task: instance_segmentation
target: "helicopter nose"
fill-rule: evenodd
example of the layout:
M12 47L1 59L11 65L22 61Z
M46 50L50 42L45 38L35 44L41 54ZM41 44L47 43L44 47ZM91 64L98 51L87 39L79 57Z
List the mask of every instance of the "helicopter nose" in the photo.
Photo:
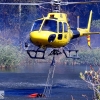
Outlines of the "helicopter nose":
M40 32L31 32L30 35L31 41L36 44L40 45L47 44L48 40L48 34Z
M55 34L51 34L48 39L48 43L49 41L50 43L54 41L56 37L56 35Z

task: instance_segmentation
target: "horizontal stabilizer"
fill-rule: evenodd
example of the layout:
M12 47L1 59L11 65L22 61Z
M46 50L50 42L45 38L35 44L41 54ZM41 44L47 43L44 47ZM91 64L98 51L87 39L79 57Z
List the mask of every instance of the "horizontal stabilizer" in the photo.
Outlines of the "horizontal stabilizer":
M83 36L85 36L93 34L100 34L100 32L86 32L88 33L83 33Z

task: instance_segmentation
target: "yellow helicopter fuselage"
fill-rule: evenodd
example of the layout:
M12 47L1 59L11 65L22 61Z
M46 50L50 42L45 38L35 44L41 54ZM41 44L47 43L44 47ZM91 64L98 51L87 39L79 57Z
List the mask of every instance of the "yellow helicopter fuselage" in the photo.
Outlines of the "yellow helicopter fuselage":
M75 29L71 29L69 25L67 15L64 13L49 13L47 17L42 18L35 21L32 27L30 34L30 38L31 42L37 46L46 48L50 47L53 48L57 48L65 46L69 43L71 39L78 38L78 37L92 34L90 31L90 27L92 15L92 10L90 13L89 23L88 21L88 27L84 29L79 28ZM90 42L87 43L90 45Z
M58 48L64 46L68 43L69 43L69 42L72 37L72 32L68 29L70 29L67 18L67 15L63 13L49 13L47 17L40 19L38 20L42 20L42 22L39 28L39 30L35 30L35 31L33 30L31 31L30 36L31 41L36 45L42 47L49 47ZM50 28L53 27L55 28L53 30L43 29L44 25L46 21L48 21L47 24L50 23ZM51 36L54 35L55 35L55 37L53 41L48 41L48 40L51 34ZM49 25L46 26L45 24L45 28L49 26ZM54 21L56 23L51 23ZM55 24L57 25L54 25ZM34 28L34 25L33 26Z

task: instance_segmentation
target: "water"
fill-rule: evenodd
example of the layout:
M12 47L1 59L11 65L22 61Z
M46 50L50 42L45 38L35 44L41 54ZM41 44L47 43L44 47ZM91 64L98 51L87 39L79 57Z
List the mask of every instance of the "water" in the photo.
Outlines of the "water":
M42 93L46 84L46 80L48 73L49 65L47 64L36 64L32 67L21 67L16 70L16 72L7 72L9 71L1 72L0 75L0 90L4 90L5 92L5 100L33 100L33 98L30 98L27 96L33 93ZM47 100L73 100L71 99L71 95L73 96L75 100L86 100L86 98L82 96L82 94L86 95L88 98L88 100L92 100L93 95L93 91L89 89L87 85L84 81L79 78L79 72L84 72L84 71L86 68L86 66L71 66L61 65L57 64L53 81L53 85L52 89L51 96L47 98L44 98ZM36 100L43 100L45 99L43 98L37 98Z

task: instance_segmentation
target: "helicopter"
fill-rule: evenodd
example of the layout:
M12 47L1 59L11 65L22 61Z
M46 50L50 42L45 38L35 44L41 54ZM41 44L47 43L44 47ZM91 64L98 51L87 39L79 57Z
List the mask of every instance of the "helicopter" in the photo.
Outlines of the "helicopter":
M31 28L30 35L29 33L29 38L27 42L25 42L25 49L30 57L30 58L37 59L45 59L45 53L48 48L52 48L53 49L50 53L49 55L58 55L63 53L67 59L68 58L79 59L78 55L78 51L75 47L75 49L70 49L66 47L70 42L73 39L84 36L87 36L88 44L89 47L91 47L90 44L90 35L93 34L100 34L100 32L90 32L91 23L92 17L92 11L91 9L90 14L88 22L87 28L80 28L72 29L69 24L70 22L66 13L62 13L61 10L61 6L65 5L80 4L98 3L100 3L100 1L96 1L78 2L63 2L60 0L52 0L51 2L47 2L31 3L0 3L0 4L7 5L18 5L20 6L25 5L29 5L38 6L45 5L49 4L52 5L52 12L50 13L45 17L35 20ZM71 52L75 52L75 55L73 56L72 57ZM38 56L38 53L42 53L42 56ZM37 47L33 48L34 44ZM59 48L62 48L62 50L61 52ZM34 55L31 53L35 53Z
M100 34L100 32L90 32L90 29L92 17L92 11L91 9L90 14L87 28L83 29L82 28L72 29L71 28L69 24L69 22L67 14L63 13L61 13L61 9L60 6L63 5L75 4L79 4L94 3L99 1L83 2L61 2L61 0L53 0L50 2L52 5L52 13L48 13L48 15L47 16L40 19L37 19L34 23L31 29L30 36L30 40L34 45L38 46L37 50L31 50L27 49L27 51L28 55L32 58L40 59L44 59L46 49L49 48L53 48L53 49L49 55L56 55L63 54L61 53L63 52L66 58L79 59L78 52L78 50L76 48L72 49L66 48L66 45L68 45L72 39L79 38L77 37L87 36L88 47L89 46L90 48L90 35L93 34ZM42 52L43 54L43 56L42 57L38 57L37 54L38 52ZM27 48L29 47L28 43L25 43L25 47ZM75 52L76 54L73 56L72 57L71 52ZM31 52L35 52L35 55L33 56L32 57ZM59 48L64 47L62 52L59 49ZM68 54L66 52L67 50ZM47 3L49 2L44 2ZM58 48L58 49L54 49L57 48ZM41 49L42 47L42 51Z

